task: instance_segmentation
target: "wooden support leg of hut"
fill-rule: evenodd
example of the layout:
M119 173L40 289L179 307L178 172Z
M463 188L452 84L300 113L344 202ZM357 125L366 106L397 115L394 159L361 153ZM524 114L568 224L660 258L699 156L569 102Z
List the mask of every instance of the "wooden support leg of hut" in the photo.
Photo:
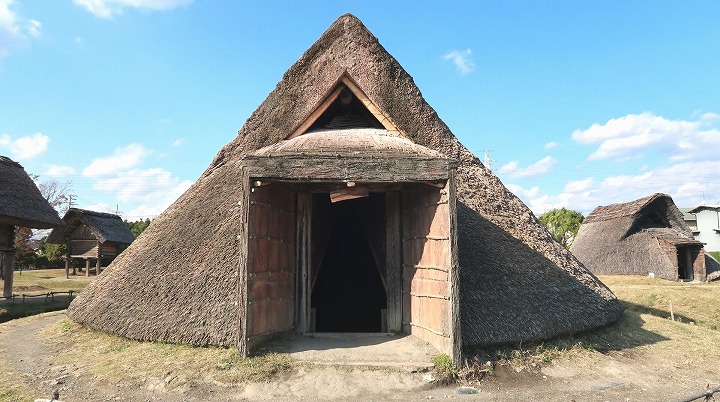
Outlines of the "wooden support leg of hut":
M69 258L66 258L65 261L65 278L68 279L69 279L69 262L70 264Z
M101 259L99 258L97 258L96 263L96 276L100 274L101 270Z
M89 259L85 259L85 273L86 277L89 277L90 261Z
M3 260L4 262L2 267L4 280L3 295L5 297L12 297L13 281L13 275L15 259L15 251L5 251Z

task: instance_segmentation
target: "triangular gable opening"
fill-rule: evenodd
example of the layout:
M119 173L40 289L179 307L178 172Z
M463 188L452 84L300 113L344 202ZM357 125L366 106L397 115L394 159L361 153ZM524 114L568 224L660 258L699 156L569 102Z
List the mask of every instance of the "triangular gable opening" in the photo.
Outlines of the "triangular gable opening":
M365 94L352 80L345 72L340 78L332 91L318 106L286 139L291 139L308 132L323 129L364 128L375 128L384 129L393 134L405 137L391 121L373 103Z

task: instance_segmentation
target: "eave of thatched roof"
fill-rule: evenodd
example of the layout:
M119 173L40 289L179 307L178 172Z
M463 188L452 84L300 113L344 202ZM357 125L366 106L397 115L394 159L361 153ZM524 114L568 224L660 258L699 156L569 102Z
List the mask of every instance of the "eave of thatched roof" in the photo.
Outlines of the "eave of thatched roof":
M453 134L423 97L411 77L356 17L346 14L335 21L286 73L274 89L239 130L237 137L221 149L202 177L152 224L68 309L70 317L89 326L135 338L199 344L236 344L239 338L240 292L237 263L238 235L245 211L237 204L249 154L292 137L344 79L352 82L374 107L373 115L419 146L433 150L457 162L458 240L460 267L460 296L463 342L467 345L482 345L543 338L595 328L619 319L623 309L612 293L549 235L529 209L502 184Z
M75 208L70 208L62 219L67 224L62 228L54 229L47 238L47 243L58 244L65 244L74 230L81 225L87 226L95 237L101 243L111 242L121 244L130 244L135 240L134 236L120 216L113 214Z
M0 156L0 223L31 228L50 228L63 226L63 222L55 211L43 197L35 184L25 171L21 165L4 156Z
M309 133L273 144L259 149L243 157L243 161L251 168L251 176L289 180L323 180L377 182L402 182L448 180L450 170L457 167L457 162L446 157L441 153L414 143L407 139L390 133L385 129L363 128L350 129L326 129Z

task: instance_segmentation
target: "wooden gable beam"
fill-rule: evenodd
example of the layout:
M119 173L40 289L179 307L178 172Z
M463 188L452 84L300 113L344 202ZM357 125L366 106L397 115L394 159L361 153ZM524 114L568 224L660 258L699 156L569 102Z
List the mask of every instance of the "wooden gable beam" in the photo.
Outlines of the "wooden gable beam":
M337 99L344 88L348 88L353 94L382 125L386 130L392 134L406 138L409 138L396 127L394 123L378 108L349 76L346 71L336 83L335 88L315 109L311 114L307 116L299 126L288 136L284 139L292 139L305 133L320 116L322 116L332 104Z

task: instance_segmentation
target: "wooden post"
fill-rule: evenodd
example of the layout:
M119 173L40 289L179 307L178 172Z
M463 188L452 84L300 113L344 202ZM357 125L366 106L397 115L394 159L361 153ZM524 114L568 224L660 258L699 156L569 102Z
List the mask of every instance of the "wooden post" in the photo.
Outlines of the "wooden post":
M5 228L5 232L3 237L0 241L0 250L2 250L3 256L3 265L2 267L4 283L3 290L3 296L8 298L12 296L15 255L14 243L15 233L15 227L12 225L0 225L0 228ZM0 237L4 234L0 233Z
M90 261L87 257L85 260L85 276L88 277L89 277Z
M302 333L311 331L310 308L311 286L311 260L312 250L311 246L312 216L312 193L308 192L299 192L297 198L297 243L298 251L297 255L298 261L298 293L296 297L297 301L297 330Z
M13 293L13 278L15 258L15 250L7 250L3 252L4 256L3 271L4 280L3 295L5 297L11 297Z
M98 276L100 274L101 270L101 259L99 256L96 261L96 276Z
M388 332L402 332L402 236L400 200L400 193L396 191L387 191L386 196L386 254L385 258L387 290L387 328Z
M462 367L463 359L463 350L461 328L460 305L460 289L458 249L458 243L457 208L455 175L455 171L453 168L449 173L448 183L447 187L448 195L450 239L450 254L451 262L449 280L450 278L450 293L451 331L452 356L453 362L456 367Z
M69 279L69 268L70 258L67 256L66 255L65 262L65 278L68 279Z
M674 321L674 312L672 300L669 300L669 305L671 317L671 320Z
M240 357L245 358L249 354L247 338L249 333L248 328L248 316L249 312L248 299L248 279L249 235L248 228L251 187L249 173L247 167L242 167L240 177L241 182L238 201L239 211L238 232L237 236L238 254L238 301L239 307L238 336L237 347Z

